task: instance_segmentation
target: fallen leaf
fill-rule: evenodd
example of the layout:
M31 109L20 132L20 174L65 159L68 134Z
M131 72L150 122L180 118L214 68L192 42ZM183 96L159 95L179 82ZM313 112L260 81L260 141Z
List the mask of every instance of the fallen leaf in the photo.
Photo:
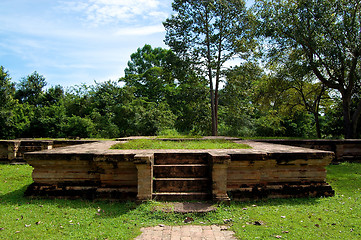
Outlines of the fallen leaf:
M279 235L278 235L274 236L279 239L283 237Z
M5 228L0 228L0 232L1 231L5 230Z
M350 232L353 232L354 230L355 229L350 229Z
M194 221L194 219L190 217L186 217L186 220L185 218L184 223L189 223L193 221Z
M289 233L289 231L282 231L282 233Z
M32 224L27 225L26 223L25 226L26 227L30 227L31 225Z
M243 210L247 210L247 208L243 208Z
M164 224L160 224L157 226L161 227L165 227L165 225Z
M264 225L264 222L262 221L255 221L253 225L259 225L257 226Z
M281 218L286 218L286 216L281 216Z
M337 224L335 223L330 224L334 226Z
M16 231L15 233L20 233L20 231Z
M316 227L320 227L320 225L319 224L315 224Z
M41 221L39 221L34 224L38 225L41 224Z
M257 205L252 205L252 207L257 207Z
M233 219L231 218L229 219L223 219L224 223L228 223L233 221Z

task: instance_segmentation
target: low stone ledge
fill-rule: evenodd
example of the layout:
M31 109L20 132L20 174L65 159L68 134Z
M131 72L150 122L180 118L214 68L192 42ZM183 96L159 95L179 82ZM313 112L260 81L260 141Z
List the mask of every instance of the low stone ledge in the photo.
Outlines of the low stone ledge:
M272 143L273 144L293 146L305 148L321 150L330 151L334 152L335 156L334 161L335 163L344 161L357 162L361 162L361 139L318 139L310 140L278 139L267 139L263 140L253 140L256 142Z

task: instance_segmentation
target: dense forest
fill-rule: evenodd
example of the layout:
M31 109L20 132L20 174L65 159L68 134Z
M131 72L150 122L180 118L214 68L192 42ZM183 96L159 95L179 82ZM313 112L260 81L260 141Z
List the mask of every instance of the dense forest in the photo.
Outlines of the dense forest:
M170 49L154 48L147 44L137 49L130 57L124 76L118 80L71 87L66 89L61 86L48 86L45 77L36 71L17 81L11 78L11 74L4 65L0 67L0 139L31 137L82 137L110 138L137 135L167 135L171 134L210 135L222 135L244 137L348 138L361 138L361 128L359 118L361 114L361 68L360 64L361 48L361 4L344 0L312 0L284 1L258 0L251 9L247 9L243 0L223 0L189 1L175 0L172 6L176 13L163 23L166 30L165 42ZM238 62L237 66L229 67L230 63Z

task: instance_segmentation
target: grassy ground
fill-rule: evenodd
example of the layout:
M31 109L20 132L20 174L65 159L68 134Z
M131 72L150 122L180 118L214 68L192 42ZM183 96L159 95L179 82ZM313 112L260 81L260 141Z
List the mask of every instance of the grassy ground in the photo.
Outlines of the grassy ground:
M175 141L167 141L148 139L136 139L132 140L112 146L112 149L241 149L252 148L245 144L241 144L235 143L231 141L221 139L213 140L197 140Z
M239 239L303 239L361 239L361 164L350 164L346 163L336 166L328 166L328 181L336 192L336 196L330 198L271 200L234 203L219 206L217 211L205 214L185 214L165 213L153 210L165 203L150 202L137 205L133 202L118 203L114 202L99 201L28 199L23 197L24 190L32 182L31 177L32 168L28 166L20 166L0 165L0 239L131 239L140 234L140 228L144 226L153 226L158 224L181 225L186 217L191 217L195 220L192 224L224 224L225 219Z

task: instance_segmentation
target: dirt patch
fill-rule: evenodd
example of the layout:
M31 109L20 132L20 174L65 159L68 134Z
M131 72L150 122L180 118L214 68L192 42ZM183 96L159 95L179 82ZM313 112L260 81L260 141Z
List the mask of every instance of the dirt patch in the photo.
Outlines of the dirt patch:
M169 203L165 203L160 206L154 207L154 211L170 212L183 213L205 213L213 211L215 211L217 208L214 204L202 202L167 202Z

